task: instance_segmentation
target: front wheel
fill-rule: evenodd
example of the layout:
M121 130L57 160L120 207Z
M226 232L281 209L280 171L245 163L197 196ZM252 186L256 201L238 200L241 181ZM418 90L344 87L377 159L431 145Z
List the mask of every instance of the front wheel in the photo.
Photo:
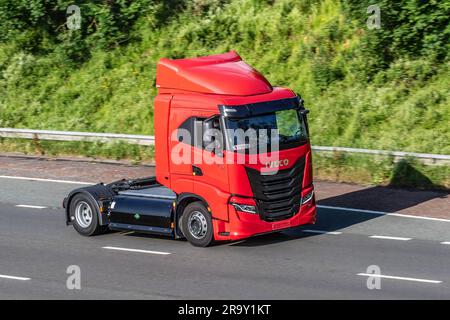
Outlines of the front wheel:
M188 241L193 245L199 247L207 247L213 243L213 228L212 219L210 214L205 206L200 202L195 202L190 204L184 209L181 222L183 232Z

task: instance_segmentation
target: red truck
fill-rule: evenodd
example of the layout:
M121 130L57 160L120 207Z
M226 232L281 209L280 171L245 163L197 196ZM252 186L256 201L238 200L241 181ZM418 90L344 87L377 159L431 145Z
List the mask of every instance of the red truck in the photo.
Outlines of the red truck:
M154 105L156 177L118 181L108 184L99 184L74 190L62 201L66 212L66 224L72 224L81 235L91 236L109 230L127 230L166 235L176 238L186 238L192 245L205 247L216 241L238 240L261 234L279 231L316 221L316 208L312 175L312 162L306 113L302 98L289 89L273 86L257 71L244 62L235 51L223 54L187 59L161 59L157 66L156 84L158 91Z

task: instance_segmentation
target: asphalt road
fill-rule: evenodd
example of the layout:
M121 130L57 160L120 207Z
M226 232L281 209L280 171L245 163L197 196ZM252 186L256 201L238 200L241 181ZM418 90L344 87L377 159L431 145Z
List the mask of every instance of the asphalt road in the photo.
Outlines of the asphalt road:
M153 236L117 232L90 238L80 236L70 227L65 227L61 200L77 184L9 179L0 178L0 299L243 299L450 299L450 221L444 219L420 218L374 214L348 210L319 208L319 222L313 226L307 226L281 233L262 236L239 242L221 244L210 248L195 248L185 241ZM79 265L81 272L81 290L67 290L66 282L69 276L66 272L70 265ZM376 279L380 279L381 289L368 290L367 285L367 267L377 265L382 273ZM141 252L123 250L145 250Z

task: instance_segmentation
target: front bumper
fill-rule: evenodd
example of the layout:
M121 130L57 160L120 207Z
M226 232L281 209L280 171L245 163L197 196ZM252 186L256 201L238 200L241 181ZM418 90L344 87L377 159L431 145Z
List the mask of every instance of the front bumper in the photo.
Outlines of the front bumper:
M301 206L299 212L291 218L273 222L262 221L259 216L260 215L241 212L237 212L230 204L229 213L229 221L213 220L214 226L214 236L215 240L222 241L230 240L235 241L262 234L274 232L295 227L306 224L314 224L316 221L316 205L314 199L313 200Z

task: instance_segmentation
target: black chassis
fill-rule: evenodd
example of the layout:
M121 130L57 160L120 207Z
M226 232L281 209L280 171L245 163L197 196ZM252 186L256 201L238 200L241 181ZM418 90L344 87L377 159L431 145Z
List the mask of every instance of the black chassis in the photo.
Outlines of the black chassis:
M66 226L72 224L70 213L71 202L76 195L81 193L90 198L96 207L94 208L98 216L99 226L107 226L113 230L125 230L164 235L180 238L184 237L178 225L177 220L178 208L183 209L182 201L187 197L177 195L167 188L159 184L154 177L149 177L133 180L121 180L108 184L99 183L95 185L73 189L63 201L63 207L65 211Z

